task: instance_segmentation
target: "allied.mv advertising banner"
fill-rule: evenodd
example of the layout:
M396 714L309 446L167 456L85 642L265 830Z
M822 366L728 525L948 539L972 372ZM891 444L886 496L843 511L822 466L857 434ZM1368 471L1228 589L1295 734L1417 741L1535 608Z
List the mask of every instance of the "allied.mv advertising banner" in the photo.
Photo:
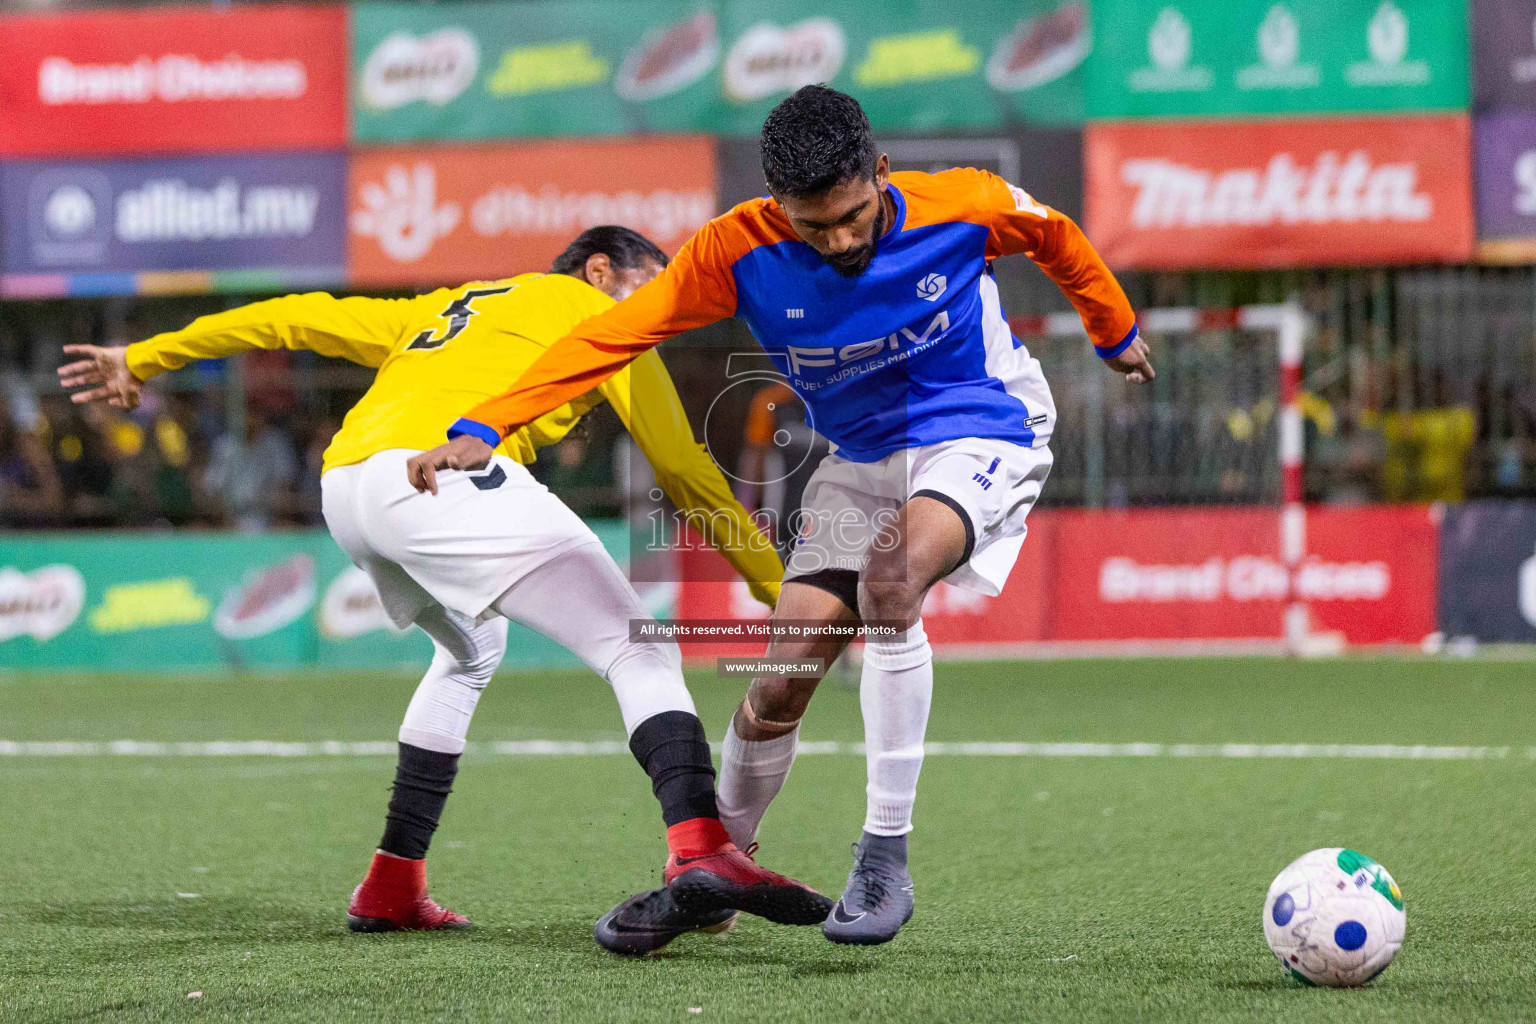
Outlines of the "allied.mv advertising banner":
M0 295L128 294L150 291L258 290L302 286L334 286L343 282L346 157L336 152L97 161L18 161L0 164L0 269Z
M1475 115L1475 157L1478 258L1484 262L1521 263L1536 261L1536 109L1508 106Z

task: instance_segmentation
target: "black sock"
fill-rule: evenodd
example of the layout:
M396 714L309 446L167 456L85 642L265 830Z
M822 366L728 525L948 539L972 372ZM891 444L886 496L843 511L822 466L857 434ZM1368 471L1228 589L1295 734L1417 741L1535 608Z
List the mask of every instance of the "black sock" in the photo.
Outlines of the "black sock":
M385 852L410 859L424 858L455 778L460 755L432 751L401 742L399 746L399 759L383 837L378 847Z
M698 817L718 818L714 784L715 775L709 747L701 721L695 714L679 711L667 711L648 718L638 726L629 741L631 751L652 780L653 790L662 807L664 821L668 827Z

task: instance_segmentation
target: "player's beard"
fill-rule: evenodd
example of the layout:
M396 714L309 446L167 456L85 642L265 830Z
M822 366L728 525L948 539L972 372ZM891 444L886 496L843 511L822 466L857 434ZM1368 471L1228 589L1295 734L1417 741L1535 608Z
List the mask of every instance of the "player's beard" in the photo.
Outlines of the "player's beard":
M833 256L823 256L823 260L842 276L851 278L863 275L870 265L876 253L878 242L885 230L885 205L882 197L878 207L871 239L869 243Z

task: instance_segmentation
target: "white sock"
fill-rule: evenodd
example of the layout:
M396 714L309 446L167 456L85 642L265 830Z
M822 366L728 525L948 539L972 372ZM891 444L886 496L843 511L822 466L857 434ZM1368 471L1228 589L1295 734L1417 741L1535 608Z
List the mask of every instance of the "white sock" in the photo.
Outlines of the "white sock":
M933 691L932 653L921 621L908 629L903 640L866 643L859 696L865 724L867 772L867 814L864 830L875 835L896 836L910 832L918 779L922 765L924 739Z
M799 725L791 732L768 740L754 741L744 740L737 735L733 721L726 733L721 756L721 770L717 784L717 802L720 818L735 845L745 850L753 841L768 807L781 788L790 771L795 756Z
M433 638L435 652L431 665L413 695L398 734L399 741L428 750L450 754L462 754L476 704L503 657L507 644L508 625L505 619L494 619L478 624L467 617L434 604L417 615L415 622Z

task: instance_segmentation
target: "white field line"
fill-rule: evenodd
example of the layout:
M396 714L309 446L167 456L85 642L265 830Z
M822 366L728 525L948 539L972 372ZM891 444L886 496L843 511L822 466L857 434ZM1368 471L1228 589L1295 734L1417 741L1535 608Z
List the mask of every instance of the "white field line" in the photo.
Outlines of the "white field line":
M1520 758L1536 761L1536 747L1333 744L1196 744L1045 742L933 742L925 745L928 756L1079 758L1341 759L1458 761ZM276 757L392 756L397 748L393 741L327 741L305 742L255 741L169 742L130 740L104 741L0 741L0 757L127 756L146 757ZM626 742L531 740L469 743L466 753L496 756L600 756L629 754ZM799 755L864 755L864 744L835 741L807 741L799 744Z

